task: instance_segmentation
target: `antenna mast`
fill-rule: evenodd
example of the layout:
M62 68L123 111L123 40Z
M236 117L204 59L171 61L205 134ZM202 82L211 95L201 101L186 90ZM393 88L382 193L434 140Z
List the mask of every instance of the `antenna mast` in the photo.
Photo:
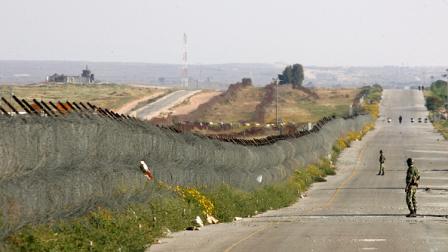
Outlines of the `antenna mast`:
M184 45L183 50L183 54L182 58L183 62L182 71L182 78L181 83L183 88L188 88L189 84L188 69L188 61L187 42L187 36L185 32L183 35L183 43Z

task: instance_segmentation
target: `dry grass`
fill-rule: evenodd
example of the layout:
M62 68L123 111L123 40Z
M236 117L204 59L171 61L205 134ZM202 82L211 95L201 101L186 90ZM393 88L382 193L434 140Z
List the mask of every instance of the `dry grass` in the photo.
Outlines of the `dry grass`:
M336 115L343 115L349 112L349 106L353 101L356 95L359 91L356 89L334 89L324 88L316 89L315 92L319 95L319 99L313 99L300 90L294 89L290 86L281 86L279 89L279 117L284 121L288 122L303 123L316 121L325 116ZM266 122L274 122L275 118L275 103L267 108Z
M13 93L19 98L29 100L36 99L40 100L41 99L51 101L79 101L84 102L88 101L99 106L115 110L132 101L140 98L154 94L159 89L125 85L111 84L92 85L58 84L41 84L37 85L13 86L4 86L0 87L0 96L9 97L11 88Z
M251 86L243 88L233 97L224 101L209 107L205 113L201 114L199 119L205 121L222 122L234 122L245 121L250 120L257 105L261 100L263 96L263 89Z
M325 116L336 115L345 115L359 90L357 89L335 89L323 88L315 90L320 97L318 100L310 97L302 91L294 89L290 86L279 86L279 117L284 121L288 122L303 123L316 121ZM255 108L263 99L265 92L264 88L250 86L242 89L230 100L221 101L201 112L195 111L195 115L187 119L194 120L221 122L229 122L250 121L254 117ZM274 102L266 108L266 118L265 122L274 122L275 118L275 97Z
M444 138L448 140L448 120L440 120L442 121L433 122L434 127L444 136Z

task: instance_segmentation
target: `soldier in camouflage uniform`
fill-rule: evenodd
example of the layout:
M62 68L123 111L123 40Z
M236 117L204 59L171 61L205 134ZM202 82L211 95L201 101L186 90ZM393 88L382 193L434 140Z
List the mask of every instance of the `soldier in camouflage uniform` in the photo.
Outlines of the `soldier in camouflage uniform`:
M384 175L384 164L386 159L384 155L383 156L383 152L384 151L380 150L380 154L379 161L380 165L379 167L380 169L378 174L376 175Z
M406 217L416 217L417 215L417 209L416 192L417 190L420 177L418 169L414 166L412 158L408 158L406 162L408 166L406 178L406 186L405 190L406 194L406 201L409 211L410 209L410 214L406 215Z

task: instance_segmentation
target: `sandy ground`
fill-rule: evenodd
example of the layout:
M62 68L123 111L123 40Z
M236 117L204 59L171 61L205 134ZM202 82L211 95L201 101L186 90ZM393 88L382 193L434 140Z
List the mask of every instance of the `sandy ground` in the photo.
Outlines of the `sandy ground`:
M205 91L194 95L188 99L186 104L181 104L178 106L171 108L172 115L183 115L188 114L195 110L201 105L207 102L213 98L214 97L222 93L221 91Z
M166 90L160 90L156 91L152 94L141 98L130 102L124 105L115 111L116 113L123 114L127 114L133 110L140 102L143 102L154 98L164 93L166 93Z

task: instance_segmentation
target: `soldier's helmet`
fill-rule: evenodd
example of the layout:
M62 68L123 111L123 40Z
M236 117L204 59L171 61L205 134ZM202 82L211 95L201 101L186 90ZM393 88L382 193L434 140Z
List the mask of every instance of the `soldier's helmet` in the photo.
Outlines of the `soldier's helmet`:
M383 153L383 151L381 150L378 152Z
M413 159L412 158L408 158L406 161L407 165L410 166L413 164Z

